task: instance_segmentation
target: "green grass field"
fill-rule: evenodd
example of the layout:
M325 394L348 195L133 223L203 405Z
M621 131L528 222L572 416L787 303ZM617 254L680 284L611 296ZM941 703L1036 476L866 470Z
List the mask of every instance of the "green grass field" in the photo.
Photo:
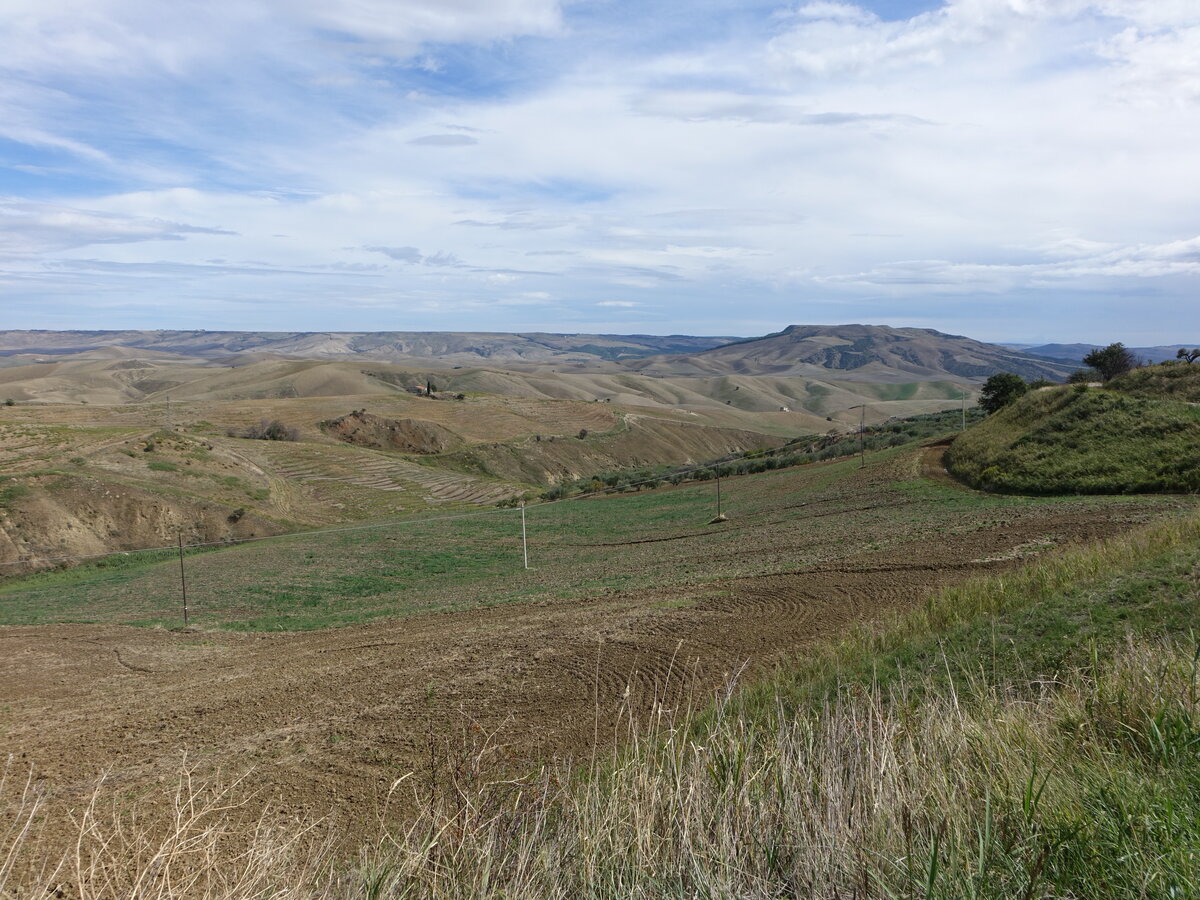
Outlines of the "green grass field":
M985 495L917 477L912 445L872 454L861 472L855 459L722 480L723 505L730 521L714 525L715 486L713 482L535 506L526 510L531 569L523 569L519 509L498 509L461 517L377 523L371 527L314 535L303 533L214 550L188 552L185 567L191 622L204 626L257 630L307 630L424 613L599 594L614 590L665 587L785 571L944 534L988 528L1046 506L1073 509L1118 505L1146 516L1178 506L1181 501L1107 498L1028 498ZM0 586L0 624L39 624L70 621L174 626L180 624L182 609L178 559L171 551L111 556L73 569L45 572Z

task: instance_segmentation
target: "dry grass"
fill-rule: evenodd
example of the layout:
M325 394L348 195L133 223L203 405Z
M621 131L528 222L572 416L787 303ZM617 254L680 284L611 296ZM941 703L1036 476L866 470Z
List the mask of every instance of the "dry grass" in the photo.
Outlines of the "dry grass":
M315 836L315 823L274 821L269 810L255 821L242 814L248 793L243 779L224 779L220 774L199 778L194 768L183 765L174 783L134 798L102 778L85 802L58 821L47 814L48 805L31 776L19 777L11 758L0 781L0 897L72 897L81 900L176 900L241 900L252 897L290 898L320 896L330 868L330 847Z

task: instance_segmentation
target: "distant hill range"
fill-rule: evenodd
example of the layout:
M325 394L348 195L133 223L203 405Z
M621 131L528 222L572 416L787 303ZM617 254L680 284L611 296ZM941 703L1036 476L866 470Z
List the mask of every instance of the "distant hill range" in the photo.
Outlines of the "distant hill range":
M904 382L935 379L982 379L998 372L1012 372L1027 378L1063 379L1074 367L1022 351L928 329L866 325L814 326L793 325L773 335L731 343L692 355L659 356L631 362L628 367L647 374L706 375L729 373L752 375L801 376L865 381Z
M52 356L109 350L114 356L129 356L128 350L210 359L251 354L302 359L341 359L355 357L385 361L437 361L478 365L486 360L495 364L611 361L660 354L699 352L735 340L731 337L524 333L421 332L272 332L128 330L124 331L0 331L0 355Z
M1015 345L1007 345L1027 353L1056 360L1068 361L1081 366L1083 358L1093 350L1100 349L1100 345L1081 343L1052 343L1038 346ZM1145 347L1129 347L1129 351L1144 362L1157 363L1176 358L1177 351L1183 347L1191 348L1200 346L1200 342L1191 344Z
M0 331L0 356L10 365L79 354L112 359L184 357L233 364L275 358L334 360L359 358L441 368L475 366L521 370L592 372L628 372L657 377L719 376L728 375L789 376L881 383L901 383L936 380L981 380L999 371L1013 372L1027 378L1063 379L1075 366L1042 355L927 329L866 325L810 326L793 325L777 333L750 339L723 337L524 333L389 332L71 331Z

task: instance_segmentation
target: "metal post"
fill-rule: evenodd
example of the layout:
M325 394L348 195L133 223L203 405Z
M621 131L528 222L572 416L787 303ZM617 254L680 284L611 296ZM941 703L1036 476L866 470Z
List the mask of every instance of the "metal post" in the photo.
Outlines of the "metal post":
M716 474L716 491L717 513L718 518L722 518L721 487L720 475Z
M521 508L522 537L524 561L524 568L528 570L529 566L527 539L525 505L522 501Z
M178 533L178 549L183 612L183 619L185 628L189 622L189 618L187 601L183 546L182 541L182 534Z

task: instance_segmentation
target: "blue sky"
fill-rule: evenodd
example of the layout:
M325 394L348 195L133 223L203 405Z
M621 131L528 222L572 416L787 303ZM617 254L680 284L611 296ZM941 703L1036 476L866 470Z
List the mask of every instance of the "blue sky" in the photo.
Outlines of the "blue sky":
M270 330L530 330L754 335L794 323L918 325L990 340L1122 340L1131 345L1200 341L1200 115L1200 5L1191 0L991 0L764 3L727 0L176 0L4 0L0 26L0 307L7 328L192 328Z

